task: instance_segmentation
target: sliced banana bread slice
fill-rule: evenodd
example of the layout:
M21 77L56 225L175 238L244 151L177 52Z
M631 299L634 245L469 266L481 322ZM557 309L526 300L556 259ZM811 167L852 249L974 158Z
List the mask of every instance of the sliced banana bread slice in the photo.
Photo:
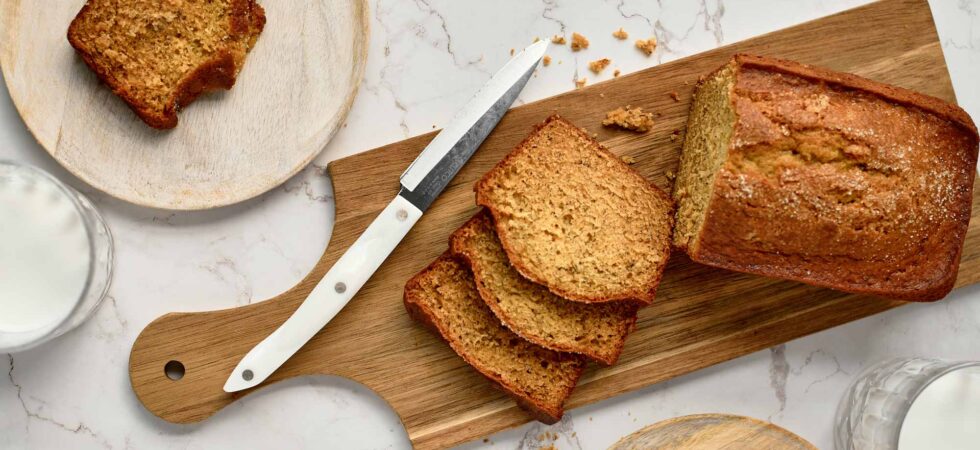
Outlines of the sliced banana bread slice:
M586 364L583 358L573 354L551 351L528 342L501 325L497 319L480 298L472 275L465 265L451 257L447 252L407 283L404 296L405 306L411 316L430 327L450 345L465 361L515 399L520 406L528 411L539 421L550 424L559 421L563 413L563 404L575 386Z
M477 214L453 234L450 241L450 248L454 255L467 262L473 274L480 296L505 326L531 342L553 350L581 354L607 365L615 363L623 348L627 336L635 324L638 305L627 302L614 302L591 304L568 301L553 294L545 287L527 280L512 267L496 235L490 214L484 210Z
M265 25L265 11L253 0L194 0L172 1L140 0L88 0L68 27L68 40L85 62L110 89L124 100L141 119L154 128L167 129L177 126L177 111L206 91L232 88L247 54Z
M673 218L673 206L670 198L582 130L556 115L537 127L532 134L475 185L476 203L490 209L495 222L497 233L513 266L524 276L549 288L553 293L570 300L585 302L632 300L648 304L652 301L670 252L670 240Z

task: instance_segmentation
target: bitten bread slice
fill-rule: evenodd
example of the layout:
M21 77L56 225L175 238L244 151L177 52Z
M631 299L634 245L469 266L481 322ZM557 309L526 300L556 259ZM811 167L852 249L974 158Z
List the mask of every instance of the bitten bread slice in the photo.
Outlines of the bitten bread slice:
M473 274L480 296L505 326L531 342L556 351L579 353L607 365L615 363L636 320L637 305L625 302L614 302L591 304L568 301L553 294L546 288L524 278L510 264L506 254L498 239L489 213L484 210L477 214L452 235L450 245L452 253L467 262Z
M554 115L540 125L511 153L476 184L476 203L490 209L495 222L497 233L513 266L524 276L546 287L563 298L581 302L599 302L630 300L648 304L652 301L669 255L673 213L670 198L576 126Z
M408 282L405 289L404 302L409 314L435 331L469 364L516 400L519 405L530 412L536 419L545 423L556 423L563 415L563 404L575 386L586 364L584 359L575 355L548 350L531 343L503 327L479 296L472 275L465 265L452 258L447 252Z
M253 0L191 0L169 1L145 0L88 0L71 23L68 32L68 40L85 62L110 89L124 100L141 119L153 128L166 129L177 126L177 111L206 91L232 88L247 54L265 25L265 11Z
M700 82L695 89L674 195L679 205L674 241L696 261L722 268L794 280L846 291L878 295L903 300L928 301L940 299L952 289L971 213L978 148L977 128L964 110L935 98L854 76L772 58L736 55L729 63Z

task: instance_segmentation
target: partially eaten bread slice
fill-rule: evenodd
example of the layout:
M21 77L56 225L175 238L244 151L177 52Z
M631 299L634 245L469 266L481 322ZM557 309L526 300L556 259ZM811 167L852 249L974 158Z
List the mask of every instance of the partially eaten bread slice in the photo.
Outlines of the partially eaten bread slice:
M430 327L440 336L470 365L515 399L520 406L528 411L538 420L545 423L556 423L563 414L563 404L574 388L586 364L584 359L576 355L552 351L530 343L503 326L480 298L472 275L465 265L451 257L447 252L407 283L404 296L405 306L411 316Z
M68 28L68 40L88 66L147 124L158 129L174 128L178 124L177 111L206 91L232 88L247 54L265 25L265 11L253 0L175 0L167 1L145 0L88 0Z
M670 240L673 218L673 205L669 197L583 131L566 120L553 116L541 125L512 152L476 184L476 203L491 210L498 235L512 264L522 275L542 285L561 297L579 302L635 301L646 304L652 301L670 252Z
M527 340L553 350L578 353L609 366L618 359L626 340L636 321L637 305L626 302L614 302L591 304L568 301L553 294L545 287L532 282L520 275L509 262L506 254L498 239L489 213L484 210L477 214L451 236L450 249L458 257L466 261L473 273L480 296L504 325Z

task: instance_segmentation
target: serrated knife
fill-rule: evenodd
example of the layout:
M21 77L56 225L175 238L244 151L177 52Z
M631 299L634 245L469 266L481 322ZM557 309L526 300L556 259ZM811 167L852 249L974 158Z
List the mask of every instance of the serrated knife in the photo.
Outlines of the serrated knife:
M539 41L524 49L495 74L428 145L400 177L401 191L336 262L297 309L279 328L250 350L236 366L223 387L224 391L231 393L255 387L265 380L338 314L368 280L478 148L514 102L528 81L548 46L547 41Z

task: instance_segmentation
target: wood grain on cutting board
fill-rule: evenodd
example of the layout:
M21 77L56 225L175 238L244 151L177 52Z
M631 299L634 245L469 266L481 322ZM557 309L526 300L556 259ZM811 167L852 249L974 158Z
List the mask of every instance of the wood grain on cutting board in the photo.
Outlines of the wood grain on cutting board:
M533 126L555 112L592 132L615 153L635 157L634 168L664 189L670 189L665 173L676 169L682 140L671 135L685 126L691 90L698 77L719 67L737 51L791 59L858 74L953 101L955 97L926 0L887 0L513 109L442 195L351 303L264 384L306 374L331 374L351 378L378 392L399 414L413 443L420 448L446 447L529 421L527 416L430 333L409 319L401 303L404 283L446 249L449 234L475 212L472 184L526 136ZM636 330L629 338L619 364L608 368L590 368L569 400L568 408L585 405L901 305L896 302L704 267L675 252L653 305L641 311ZM131 381L139 399L153 413L170 422L187 423L201 421L248 392L229 394L222 391L223 382L243 355L285 321L333 263L398 191L398 176L435 134L430 133L329 164L336 200L336 225L327 251L310 274L298 286L268 301L223 311L167 314L150 324L137 339L130 358ZM606 111L629 103L660 114L654 131L641 135L603 129L599 124ZM957 287L980 281L980 228L973 220L965 243ZM171 360L182 362L187 374L175 382L165 376L164 365ZM974 219L980 211L974 196Z

